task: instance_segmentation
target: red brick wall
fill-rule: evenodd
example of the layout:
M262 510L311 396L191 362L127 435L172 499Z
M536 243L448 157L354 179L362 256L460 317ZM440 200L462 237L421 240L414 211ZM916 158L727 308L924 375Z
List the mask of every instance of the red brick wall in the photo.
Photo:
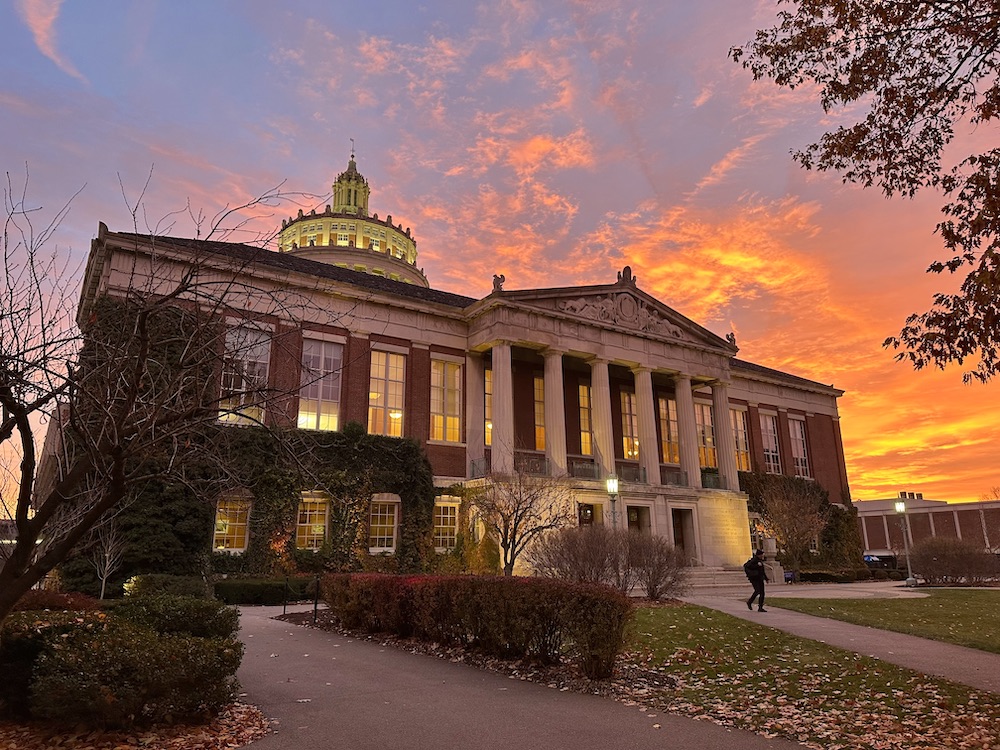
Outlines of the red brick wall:
M908 513L909 521L910 535L913 542L915 544L932 536L930 518L930 514L924 513ZM935 529L938 535L941 535L941 529L938 527L937 518L935 518Z
M269 379L271 387L275 389L276 396L272 403L268 404L268 423L278 427L295 427L297 423L298 392L300 385L302 334L298 327L293 328L276 325L271 351Z
M342 383L342 395L343 423L357 422L367 429L368 397L370 381L370 368L371 364L370 345L368 339L350 336L345 349Z
M535 367L530 363L521 361L515 361L512 366L512 385L514 408L514 445L517 450L535 450L534 421L534 378L537 373L541 377L543 371Z
M959 510L957 513L962 539L981 547L985 547L985 543L981 515L978 510Z
M868 549L889 549L889 544L886 536L882 516L876 517L867 517L859 518L859 522L863 523L868 535ZM865 535L862 532L862 541Z
M958 534L955 523L954 514L952 510L933 512L935 531L936 536L943 537L957 538Z
M814 477L819 484L829 492L830 502L841 503L847 488L845 474L842 470L843 460L843 451L838 428L839 423L829 416L823 415L807 416L806 422L809 454L809 458Z
M435 475L443 476L460 477L466 476L466 452L464 447L459 446L432 444L426 444L425 450Z
M404 434L418 441L426 447L430 432L430 349L419 347L412 347L407 357L405 414Z

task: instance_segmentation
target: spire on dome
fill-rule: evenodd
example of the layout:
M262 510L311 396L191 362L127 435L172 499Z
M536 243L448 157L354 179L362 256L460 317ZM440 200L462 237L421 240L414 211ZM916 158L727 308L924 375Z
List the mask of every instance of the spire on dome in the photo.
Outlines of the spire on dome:
M368 216L368 201L370 193L370 189L366 180L358 171L355 159L355 148L354 139L351 138L351 152L347 170L339 174L333 186L333 213L353 214L364 217Z

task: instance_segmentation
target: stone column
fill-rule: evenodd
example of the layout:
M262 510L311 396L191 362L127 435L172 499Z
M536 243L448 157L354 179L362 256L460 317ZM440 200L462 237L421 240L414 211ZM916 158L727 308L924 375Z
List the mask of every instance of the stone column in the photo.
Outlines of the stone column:
M652 387L651 368L641 366L632 369L635 385L639 440L639 452L640 464L645 471L647 483L657 485L661 484L660 475L660 460L656 429L656 413Z
M723 488L728 490L739 491L739 479L735 453L736 449L729 408L728 389L728 384L722 381L716 381L712 386L714 421L714 435L719 471L723 481Z
M613 423L611 405L611 396L608 361L594 358L591 362L592 407L595 457L600 473L599 479L603 481L609 475L615 472L615 461Z
M553 476L561 476L567 474L567 458L564 389L562 351L549 349L544 352L544 397L546 458Z
M674 376L676 400L678 415L680 466L686 475L688 486L694 488L702 488L699 458L697 431L690 375L679 373Z
M512 360L511 343L504 341L495 343L492 349L492 370L493 384L492 407L492 421L491 472L505 474L512 473L514 468L514 422L512 376Z
M467 476L473 477L471 467L474 462L481 466L485 457L485 371L484 360L481 354L474 352L466 352L465 403L465 433L467 464Z

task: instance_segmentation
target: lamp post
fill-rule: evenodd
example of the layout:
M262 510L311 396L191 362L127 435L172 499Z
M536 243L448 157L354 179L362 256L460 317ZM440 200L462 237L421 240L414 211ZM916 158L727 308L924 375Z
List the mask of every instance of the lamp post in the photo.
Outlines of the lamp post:
M901 500L895 503L895 510L900 516L900 521L904 544L904 553L906 557L907 565L907 578L904 584L908 587L916 587L916 580L913 576L909 552L907 520L906 515L906 502Z
M612 474L607 477L606 484L607 492L609 496L611 507L611 514L612 528L617 530L617 515L616 502L618 498L619 490L619 481L617 475Z

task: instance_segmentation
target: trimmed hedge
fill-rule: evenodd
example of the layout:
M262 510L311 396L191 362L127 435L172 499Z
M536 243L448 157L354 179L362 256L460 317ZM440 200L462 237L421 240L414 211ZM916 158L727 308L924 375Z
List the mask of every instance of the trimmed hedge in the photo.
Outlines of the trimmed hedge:
M135 597L154 596L164 594L184 596L204 599L208 597L208 588L205 581L200 576L184 576L165 574L144 574L134 576L125 583L124 588L126 597Z
M321 580L321 596L345 628L387 633L429 641L472 648L497 657L556 663L567 653L591 680L610 677L617 656L624 646L625 628L632 615L632 604L626 596L608 587L547 579L456 576L396 576L380 574L329 574Z
M315 577L296 577L285 579L228 579L216 582L214 586L215 597L229 605L258 605L275 606L286 602L299 601L313 598L315 590L313 586Z
M239 630L239 616L236 610L218 601L180 596L162 595L153 597L128 598L115 603L111 610L115 617L149 629L160 634L180 634L206 638L236 638Z

